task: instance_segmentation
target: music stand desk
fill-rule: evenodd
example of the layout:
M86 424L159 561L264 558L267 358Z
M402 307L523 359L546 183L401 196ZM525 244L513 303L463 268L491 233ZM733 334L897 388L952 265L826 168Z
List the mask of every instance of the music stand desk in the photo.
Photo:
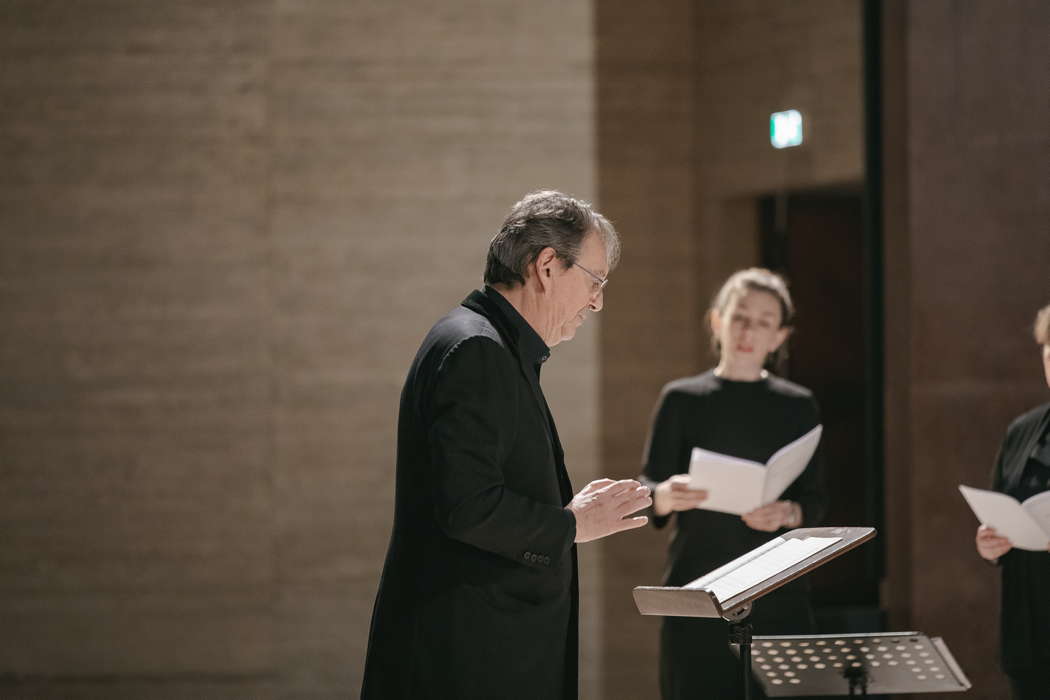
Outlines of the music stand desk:
M795 529L780 536L781 540L806 539L811 537L838 538L838 541L745 590L722 601L708 588L639 586L632 589L638 611L644 615L721 618L731 622L742 620L749 614L753 603L770 592L866 542L875 536L875 529L870 527L823 527ZM731 562L746 561L752 552Z
M941 638L927 636L917 632L887 632L834 635L753 636L751 662L754 677L759 680L767 697L828 696L966 691L972 686ZM733 648L739 656L740 648Z
M659 587L641 586L634 588L633 593L639 612L644 615L721 618L729 622L728 643L740 645L744 699L750 700L752 679L751 666L752 627L746 620L755 601L776 589L873 538L876 530L870 527L798 528L782 535L696 580L686 587ZM808 551L807 545L822 545L819 549L799 559L799 550ZM834 542L807 542L811 538L830 539ZM724 600L716 593L716 589L725 595Z

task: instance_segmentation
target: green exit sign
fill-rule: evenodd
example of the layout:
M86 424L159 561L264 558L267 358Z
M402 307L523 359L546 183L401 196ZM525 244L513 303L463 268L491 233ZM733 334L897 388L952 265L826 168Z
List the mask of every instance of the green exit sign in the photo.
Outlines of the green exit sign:
M770 117L770 140L773 147L779 149L798 146L803 142L803 122L801 113L795 109L772 113Z

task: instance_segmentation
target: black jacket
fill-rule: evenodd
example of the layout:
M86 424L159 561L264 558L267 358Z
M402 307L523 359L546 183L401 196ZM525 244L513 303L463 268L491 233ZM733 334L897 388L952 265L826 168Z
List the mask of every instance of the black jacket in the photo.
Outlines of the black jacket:
M1000 650L1002 665L1007 672L1029 669L1045 669L1050 656L1050 603L1046 593L1050 584L1050 553L1021 550L1014 548L999 559L1002 573L1000 639ZM1029 456L1050 422L1050 403L1035 408L1014 420L1009 427L997 457L992 479L992 489L1022 499L1027 495L1019 490Z
M502 296L490 288L474 292L428 332L403 385L400 409L393 531L373 613L361 698L370 700L408 698L575 698L577 694L577 643L578 591L574 517L562 508L573 496L557 434L539 384L539 367L550 352L541 339Z

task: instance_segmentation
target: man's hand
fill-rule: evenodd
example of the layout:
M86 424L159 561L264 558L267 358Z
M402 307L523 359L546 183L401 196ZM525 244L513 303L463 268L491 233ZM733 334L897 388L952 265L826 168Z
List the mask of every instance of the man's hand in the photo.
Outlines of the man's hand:
M752 529L768 532L772 532L782 527L796 527L801 524L802 518L801 508L798 504L791 501L776 501L751 511L742 516L743 521Z
M977 531L975 539L976 547L978 552L981 557L993 563L997 561L999 557L1012 549L1012 544L1008 538L1000 536L995 529L981 524Z
M646 516L625 517L652 504L648 488L633 480L614 481L610 479L601 479L591 482L573 498L565 508L574 514L576 521L576 534L575 543L588 542L625 530L640 527L646 524L648 520Z
M708 491L701 489L694 490L689 488L690 478L688 474L679 474L673 476L657 485L653 492L654 513L658 516L665 516L674 511L681 511L695 508L708 497Z

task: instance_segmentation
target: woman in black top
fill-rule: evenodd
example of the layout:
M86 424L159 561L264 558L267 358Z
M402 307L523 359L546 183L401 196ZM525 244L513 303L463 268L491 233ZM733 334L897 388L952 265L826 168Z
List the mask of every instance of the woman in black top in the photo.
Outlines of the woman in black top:
M737 272L723 285L709 312L714 347L720 358L717 367L699 375L673 381L664 388L656 408L640 479L654 491L653 524L663 528L674 517L675 530L671 539L665 585L680 586L768 541L780 529L816 525L821 519L827 504L817 456L778 500L741 516L699 509L708 493L688 489L688 464L693 446L763 463L780 448L808 432L820 422L817 405L809 390L768 373L763 367L774 362L790 332L793 307L784 279L767 270L754 268ZM665 617L661 628L660 681L663 700L739 697L741 693L740 668L727 643L727 625L721 620ZM756 634L811 633L814 626L807 581L802 578L775 591L763 599L750 618Z
M1014 697L1025 700L1050 697L1050 552L1037 552L1013 549L1010 540L998 535L994 529L982 525L977 529L976 546L980 556L1001 566L1002 576L1001 598L1001 663L1011 682ZM1007 494L1021 501L1050 488L1050 403L1046 403L1024 414L1011 423L1001 446L993 474L993 489ZM1041 345L1045 377L1050 387L1050 304L1037 313L1034 331L1035 339Z

